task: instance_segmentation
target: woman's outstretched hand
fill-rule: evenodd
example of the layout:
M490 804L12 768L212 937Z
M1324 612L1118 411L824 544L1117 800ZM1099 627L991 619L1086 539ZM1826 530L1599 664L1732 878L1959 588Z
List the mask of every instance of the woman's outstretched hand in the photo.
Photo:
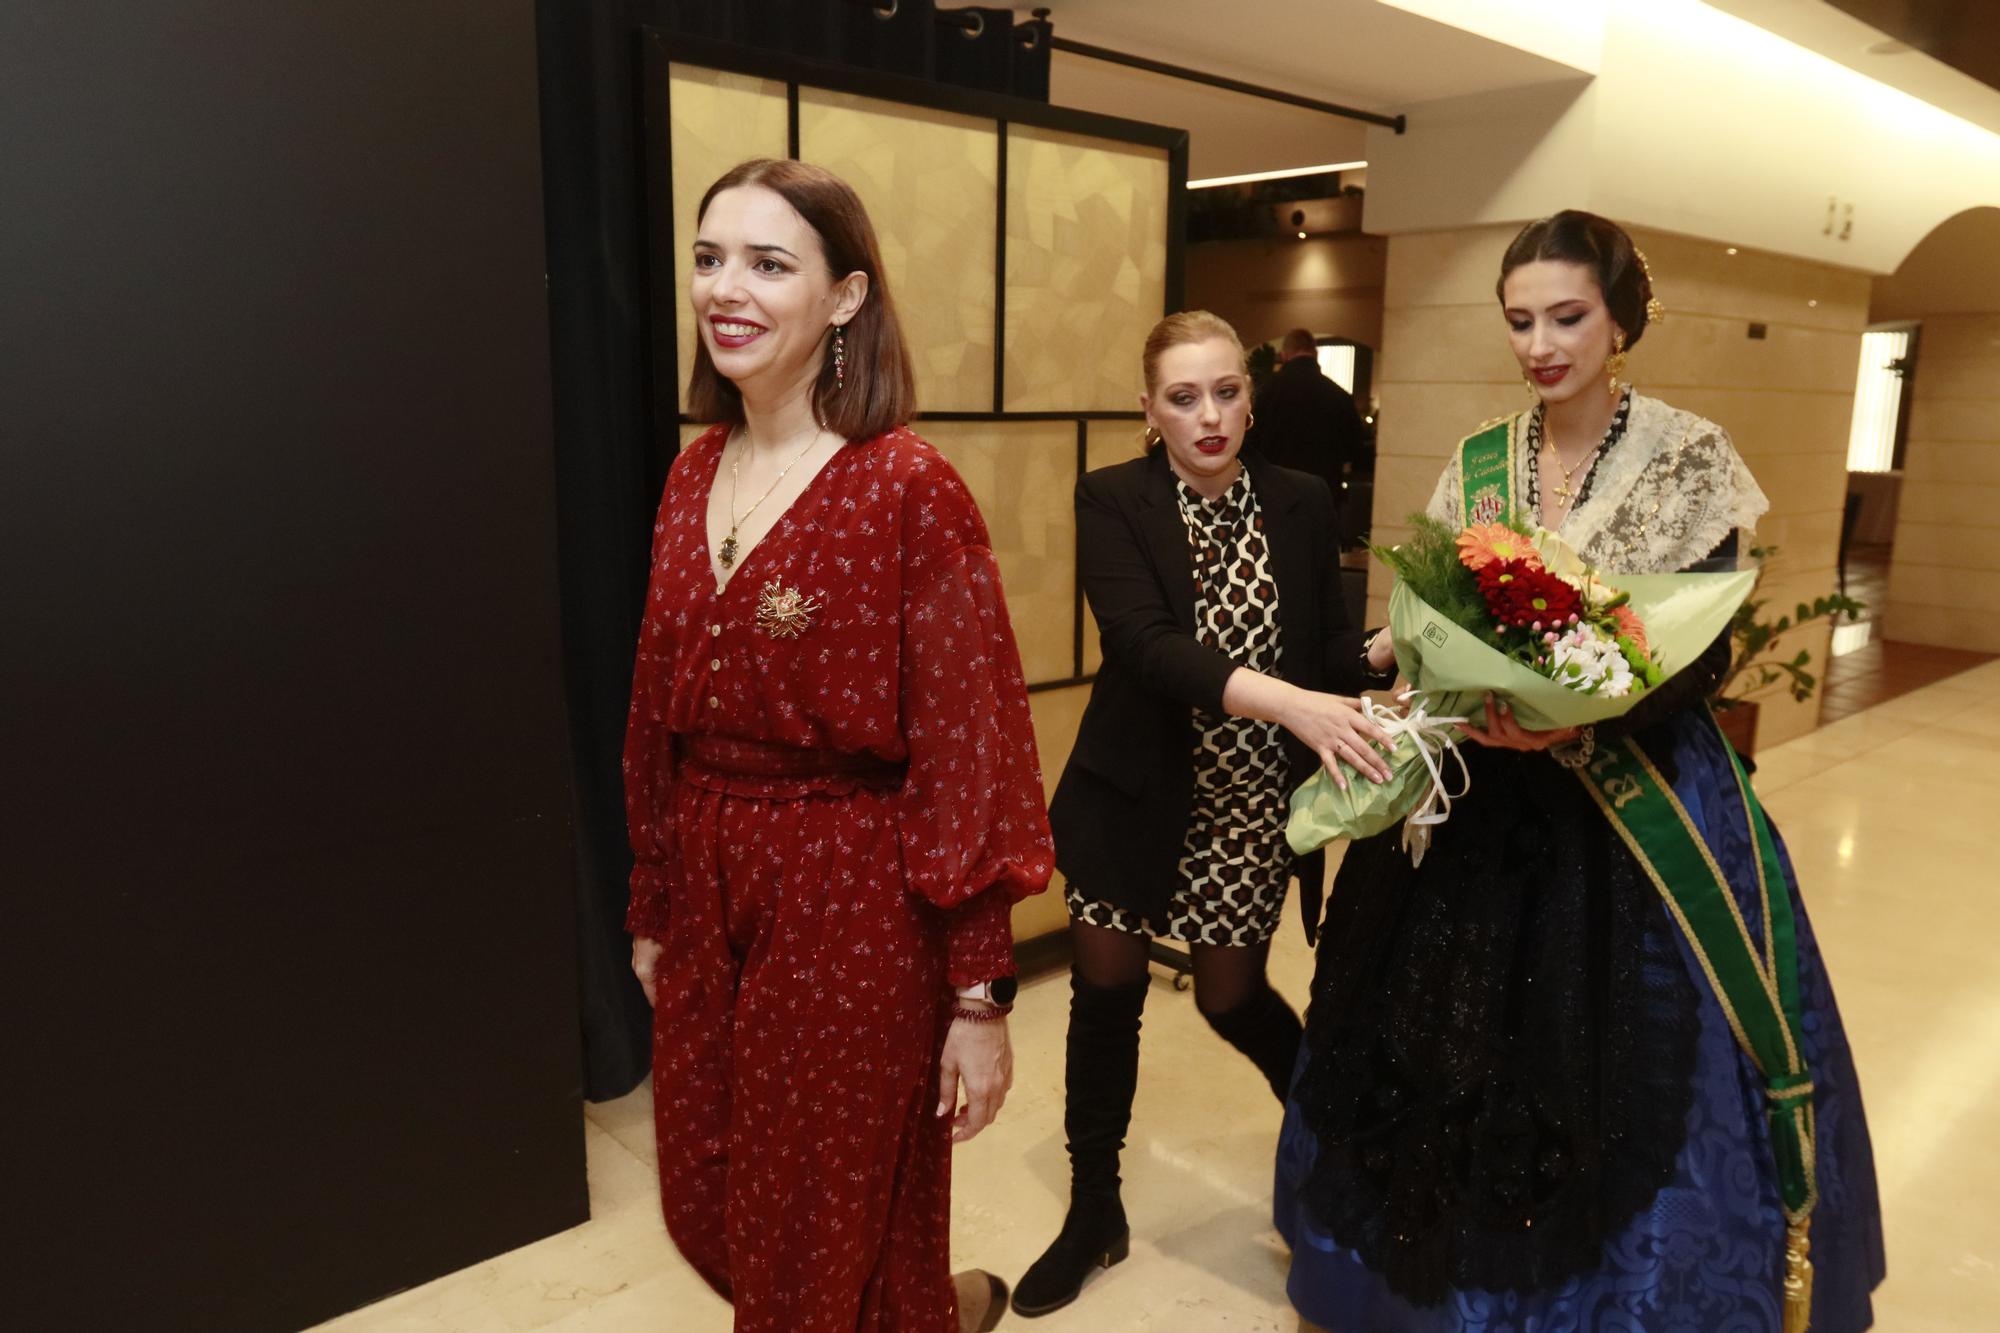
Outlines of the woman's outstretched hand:
M939 1116L952 1115L952 1140L959 1144L969 1140L994 1121L1011 1087L1013 1071L1008 1019L982 1022L952 1021L942 1051L940 1070L940 1101L935 1113ZM964 1106L958 1107L961 1088L964 1094Z
M1486 746L1534 753L1573 740L1579 735L1579 728L1569 727L1546 731L1527 730L1519 725L1507 704L1490 694L1485 697L1487 727L1483 729L1466 725L1460 728L1468 738Z
M1326 770L1340 788L1346 790L1347 780L1339 765L1344 762L1377 783L1389 780L1393 772L1383 756L1393 748L1391 737L1362 713L1357 699L1299 689L1278 721L1317 754Z

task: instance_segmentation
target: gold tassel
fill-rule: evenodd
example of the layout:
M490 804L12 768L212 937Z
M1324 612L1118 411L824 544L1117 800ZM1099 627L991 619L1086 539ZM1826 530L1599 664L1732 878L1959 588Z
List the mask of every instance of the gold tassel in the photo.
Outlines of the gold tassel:
M1813 1277L1813 1267L1810 1259L1809 1216L1791 1223L1788 1228L1786 1255L1786 1274L1784 1280L1785 1310L1782 1333L1807 1333L1811 1316Z

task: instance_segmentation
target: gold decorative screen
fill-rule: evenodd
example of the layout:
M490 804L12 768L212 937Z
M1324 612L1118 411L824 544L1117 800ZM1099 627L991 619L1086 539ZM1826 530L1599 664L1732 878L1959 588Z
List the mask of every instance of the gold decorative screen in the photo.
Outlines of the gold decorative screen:
M1137 367L1143 338L1165 310L1169 165L1166 151L1111 144L1097 138L1023 126L1010 128L1008 165L1005 407L1012 411L1134 411L1141 385Z
M1076 430L1073 422L997 421L921 422L920 432L946 456L966 482L987 523L1025 673L1029 681L1059 681L1075 675L1074 641L1076 589L1075 537L1072 498L1076 477Z
M698 204L711 183L742 160L763 157L788 157L787 90L783 83L676 62L670 72L672 182L675 291L687 292ZM675 301L677 384L686 385L691 368L696 336L691 306L685 299Z
M854 187L869 212L916 369L920 402L927 411L986 411L993 404L997 164L998 127L992 121L813 88L799 91L799 157L834 171Z

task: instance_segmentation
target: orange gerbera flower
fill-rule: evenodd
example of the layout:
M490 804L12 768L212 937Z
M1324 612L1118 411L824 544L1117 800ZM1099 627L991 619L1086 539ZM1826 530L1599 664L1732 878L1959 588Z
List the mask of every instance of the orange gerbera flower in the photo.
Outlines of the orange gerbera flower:
M1623 604L1611 609L1611 615L1618 625L1618 633L1630 640L1641 655L1646 655L1649 651L1644 625L1642 620L1629 604Z
M1492 523L1470 525L1458 537L1456 543L1461 563L1470 570L1479 571L1494 563L1520 562L1537 570L1543 566L1538 553L1529 540L1505 524Z

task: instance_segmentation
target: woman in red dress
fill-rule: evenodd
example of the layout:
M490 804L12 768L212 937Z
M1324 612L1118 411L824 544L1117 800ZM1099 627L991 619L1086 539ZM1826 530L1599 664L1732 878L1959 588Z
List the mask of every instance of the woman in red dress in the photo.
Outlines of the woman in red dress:
M655 1006L654 1091L665 1221L680 1252L734 1307L738 1333L945 1333L993 1327L1006 1303L998 1278L948 1272L950 1150L992 1121L1012 1079L1005 1015L1013 974L1009 907L1047 884L1052 857L1024 681L984 523L950 464L902 425L913 410L913 379L868 218L851 188L828 172L795 161L742 163L709 188L697 217L691 295L699 331L689 410L717 423L676 458L659 511L624 759L631 841L633 965Z

